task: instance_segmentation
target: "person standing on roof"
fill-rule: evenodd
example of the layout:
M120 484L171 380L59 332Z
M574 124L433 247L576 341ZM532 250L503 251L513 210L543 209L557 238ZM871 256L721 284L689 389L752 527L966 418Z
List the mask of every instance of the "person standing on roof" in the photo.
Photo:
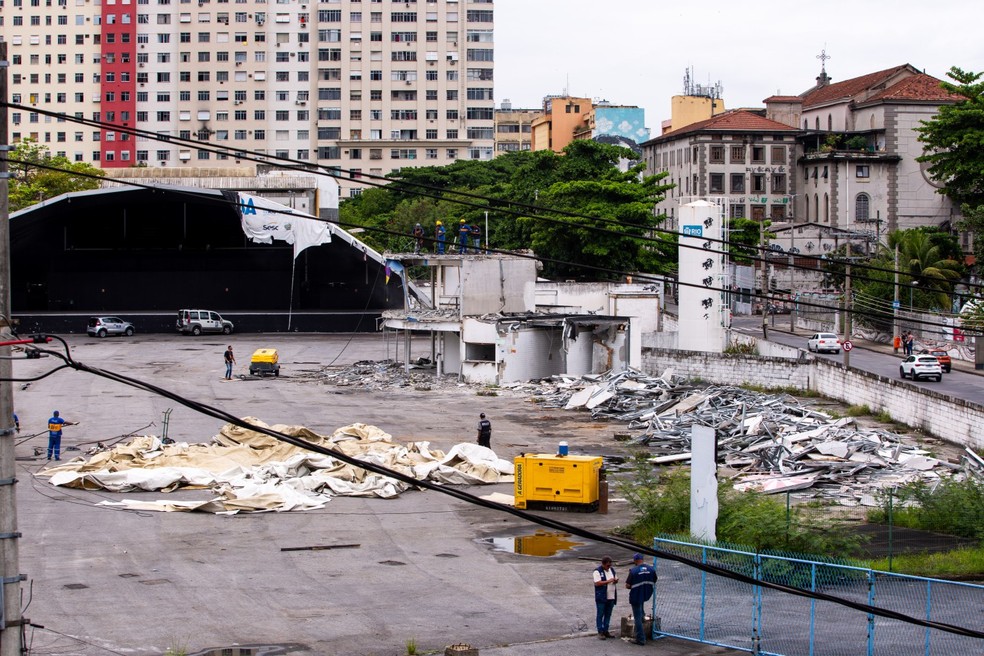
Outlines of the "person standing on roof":
M492 430L491 423L486 417L485 413L481 413L477 428L477 441L479 445L487 448L491 448L490 443Z
M478 223L473 223L470 228L470 234L472 241L473 248L475 253L482 253L481 245L482 231Z
M436 223L435 230L436 252L438 254L445 254L445 246L446 232L442 222L439 219Z
M424 245L424 231L420 223L416 223L412 232L415 242L414 254L419 255Z
M470 228L463 218L459 222L459 236L458 240L459 244L459 254L465 254L468 252L468 247L470 235Z

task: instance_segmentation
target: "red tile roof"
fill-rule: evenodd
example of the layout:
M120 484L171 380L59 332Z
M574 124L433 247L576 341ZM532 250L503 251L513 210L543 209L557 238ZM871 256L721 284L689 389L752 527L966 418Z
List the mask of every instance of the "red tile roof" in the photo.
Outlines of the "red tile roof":
M802 94L804 109L817 105L839 100L848 100L867 90L871 90L885 83L909 67L913 72L917 72L906 64L897 67L865 75L840 82L812 89Z
M762 132L796 132L798 129L789 125L768 119L758 113L741 109L724 112L706 120L691 124L664 134L660 137L677 136L686 133L709 130L715 130L737 132L757 131Z
M766 103L773 102L802 102L802 96L775 95L767 98L762 101Z
M945 91L941 86L940 80L923 72L904 79L872 97L867 101L884 101L888 100L911 101L949 102L964 100L962 96Z

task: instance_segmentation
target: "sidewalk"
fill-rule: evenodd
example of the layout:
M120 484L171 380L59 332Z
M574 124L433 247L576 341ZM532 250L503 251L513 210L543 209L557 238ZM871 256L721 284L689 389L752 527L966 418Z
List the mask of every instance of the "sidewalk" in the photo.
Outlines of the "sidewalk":
M604 656L622 654L651 654L657 656L740 656L748 652L667 637L649 641L642 647L626 640L616 638L603 641L598 640L596 634L593 633L564 637L553 640L539 641L500 647L480 648L480 656L540 656L551 655L574 656Z

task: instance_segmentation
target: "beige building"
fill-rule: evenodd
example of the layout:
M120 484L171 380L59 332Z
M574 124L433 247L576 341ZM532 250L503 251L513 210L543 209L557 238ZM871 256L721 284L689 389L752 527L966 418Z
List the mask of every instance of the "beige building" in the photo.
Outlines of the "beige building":
M508 100L504 100L500 108L495 111L495 150L497 156L504 153L531 150L532 143L531 130L532 122L543 114L540 109L531 109L513 108Z
M9 126L12 141L31 138L69 159L110 169L144 165L154 167L255 167L254 163L235 157L238 150L339 170L342 198L360 193L364 181L405 166L444 165L459 159L491 159L494 154L494 5L492 0L386 1L333 0L311 5L304 0L221 2L180 0L176 7L167 0L109 0L81 3L4 0L0 34L8 44L10 101ZM170 138L167 142L119 131L123 126ZM58 113L87 120L88 124L65 121Z

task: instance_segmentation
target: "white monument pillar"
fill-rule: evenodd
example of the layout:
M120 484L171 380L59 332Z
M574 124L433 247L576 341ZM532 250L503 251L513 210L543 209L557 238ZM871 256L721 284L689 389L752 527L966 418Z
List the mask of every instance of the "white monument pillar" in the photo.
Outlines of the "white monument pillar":
M723 238L723 215L722 208L706 201L697 201L681 206L679 215L680 239L678 280L680 284L678 294L679 332L678 347L682 350L701 351L721 353L726 346L725 314L727 310L723 289L724 285L724 244L717 241Z
M691 444L691 487L690 532L692 537L698 540L712 542L716 541L716 523L718 515L718 483L716 475L716 457L717 453L716 432L713 427L694 425L692 429Z

